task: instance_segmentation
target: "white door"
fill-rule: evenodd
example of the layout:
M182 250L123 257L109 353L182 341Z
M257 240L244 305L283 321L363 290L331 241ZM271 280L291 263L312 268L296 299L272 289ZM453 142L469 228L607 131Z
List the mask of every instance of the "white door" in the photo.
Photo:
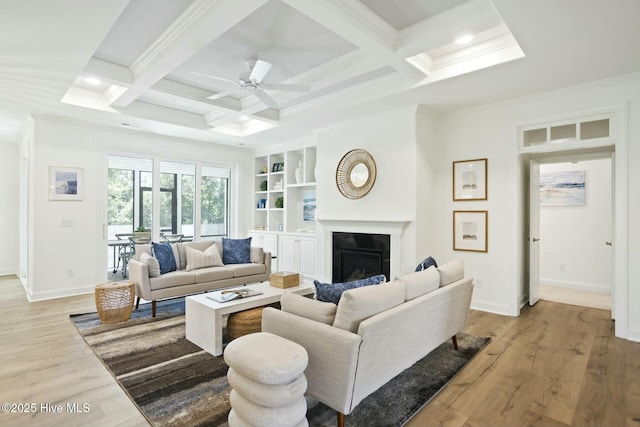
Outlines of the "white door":
M530 213L529 228L529 305L533 306L539 299L540 293L539 287L540 255L540 194L540 164L534 160L530 160L530 181L529 192L530 204L529 209Z

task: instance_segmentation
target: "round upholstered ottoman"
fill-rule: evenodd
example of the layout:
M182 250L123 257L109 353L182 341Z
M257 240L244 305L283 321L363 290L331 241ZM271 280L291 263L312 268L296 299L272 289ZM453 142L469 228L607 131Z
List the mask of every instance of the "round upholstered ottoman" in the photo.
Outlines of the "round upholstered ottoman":
M250 426L259 427L290 427L307 426L305 392L308 385L304 373L308 363L308 355L305 349L298 344L270 333L259 332L237 338L225 348L224 359L229 367L227 378L232 388L230 399L232 408L228 420L230 427Z

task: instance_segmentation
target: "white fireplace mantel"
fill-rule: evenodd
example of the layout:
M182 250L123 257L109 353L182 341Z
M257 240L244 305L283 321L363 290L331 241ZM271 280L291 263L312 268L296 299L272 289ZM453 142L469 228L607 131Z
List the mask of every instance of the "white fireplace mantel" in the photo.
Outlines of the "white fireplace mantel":
M321 227L322 232L318 233L318 237L322 242L324 256L322 260L332 260L331 244L333 232L349 232L362 233L385 234L390 235L390 247L391 251L390 262L390 281L399 276L402 265L403 245L403 235L405 227L412 221L403 219L361 220L318 218L316 220ZM331 276L331 268L330 261L324 263L324 276L330 278Z

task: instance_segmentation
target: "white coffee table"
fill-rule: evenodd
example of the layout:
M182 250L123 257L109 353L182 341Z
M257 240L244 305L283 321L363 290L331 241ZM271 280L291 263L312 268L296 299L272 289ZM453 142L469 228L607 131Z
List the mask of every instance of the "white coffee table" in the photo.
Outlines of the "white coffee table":
M273 287L267 281L261 283L248 285L244 287L254 289L262 294L221 303L206 297L220 293L220 291L205 293L187 297L185 303L186 338L206 351L216 356L223 354L223 327L224 317L232 313L268 305L280 301L281 295L285 292L290 292L302 295L312 294L316 291L314 286L311 282L303 283L299 286L284 289ZM229 289L243 288L243 286L237 286Z

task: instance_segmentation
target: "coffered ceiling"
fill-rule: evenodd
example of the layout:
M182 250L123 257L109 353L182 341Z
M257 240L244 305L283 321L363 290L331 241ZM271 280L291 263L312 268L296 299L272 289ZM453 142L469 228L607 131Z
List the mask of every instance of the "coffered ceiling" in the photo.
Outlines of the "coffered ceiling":
M35 0L0 0L3 12L0 21L0 77L0 110L13 111L4 117L15 122L17 112L61 115L103 124L206 141L253 146L305 135L311 131L360 115L408 104L423 104L436 111L503 99L640 70L636 44L640 39L639 26L633 21L640 9L636 0L616 0L606 3L595 0L538 1L510 0L241 0ZM455 43L461 36L473 37L464 44ZM255 74L248 68L258 60ZM281 90L291 84L295 91Z

